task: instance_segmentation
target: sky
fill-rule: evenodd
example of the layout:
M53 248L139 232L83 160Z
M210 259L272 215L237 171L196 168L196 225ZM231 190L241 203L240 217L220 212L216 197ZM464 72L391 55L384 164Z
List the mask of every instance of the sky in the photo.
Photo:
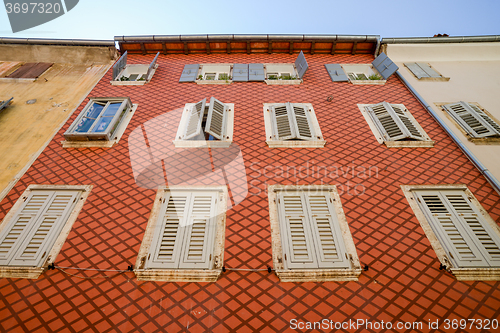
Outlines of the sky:
M247 1L235 0L230 1L168 0L80 0L76 7L59 18L30 29L16 33L12 32L5 8L0 10L0 37L75 39L91 39L112 40L114 36L211 34L312 34L377 35L384 37L430 37L441 32L454 36L500 35L500 0L342 0L251 0ZM4 0L15 2L24 0Z

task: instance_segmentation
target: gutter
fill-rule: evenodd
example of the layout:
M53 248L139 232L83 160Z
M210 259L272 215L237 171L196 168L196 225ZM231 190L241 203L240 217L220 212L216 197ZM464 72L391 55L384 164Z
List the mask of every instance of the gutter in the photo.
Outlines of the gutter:
M428 103L424 100L405 78L401 75L399 71L395 71L397 75L404 84L412 93L427 110L431 115L437 122L445 131L458 146L462 151L468 158L478 169L497 192L500 194L500 183L495 177L482 163L472 152L469 148L464 145L461 141L441 119Z
M382 44L416 44L439 43L463 43L486 42L500 42L500 35L490 35L486 36L465 36L443 37L419 37L397 38L383 38L381 41Z
M76 46L80 46L103 47L115 47L115 42L112 40L97 40L75 39L55 39L33 38L18 38L0 37L0 44L11 44L34 45L53 45Z

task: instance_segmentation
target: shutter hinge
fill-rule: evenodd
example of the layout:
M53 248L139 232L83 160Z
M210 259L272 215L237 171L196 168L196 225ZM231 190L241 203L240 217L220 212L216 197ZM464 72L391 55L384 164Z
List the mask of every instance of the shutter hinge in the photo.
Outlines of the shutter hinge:
M23 201L26 201L27 197L25 197L27 196L23 197Z
M50 264L48 266L48 270L54 270L55 268L55 263Z
M127 271L133 271L133 265L129 265L127 268Z

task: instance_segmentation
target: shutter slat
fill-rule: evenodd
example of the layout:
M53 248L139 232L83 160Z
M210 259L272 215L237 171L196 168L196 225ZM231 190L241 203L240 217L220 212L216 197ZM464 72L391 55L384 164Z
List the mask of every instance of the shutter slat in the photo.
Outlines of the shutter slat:
M182 140L188 140L194 138L202 133L202 125L206 102L206 98L192 106L189 112L188 118L186 122L186 126L184 132L182 136Z
M249 65L247 64L234 64L233 67L233 71L232 80L236 82L244 82L249 81Z
M349 79L346 74L344 70L340 64L325 64L325 67L330 77L333 82L345 82L349 81Z
M224 139L226 135L227 122L228 116L228 106L220 101L212 97L210 103L205 129L205 131L220 140Z
M196 79L198 74L199 68L199 64L188 64L186 65L185 65L180 78L178 82L195 82Z
M264 69L264 64L259 64L253 63L248 65L249 74L249 78L248 81L263 81L265 80Z
M386 81L392 74L396 72L399 68L386 54L382 52L372 63L372 64L377 70Z
M114 65L113 68L113 81L118 80L118 76L121 72L126 66L127 62L127 52L129 51L125 51L125 52Z
M297 70L298 77L301 79L302 79L304 75L308 68L308 64L305 58L303 51L300 51L300 52L295 62L295 66Z

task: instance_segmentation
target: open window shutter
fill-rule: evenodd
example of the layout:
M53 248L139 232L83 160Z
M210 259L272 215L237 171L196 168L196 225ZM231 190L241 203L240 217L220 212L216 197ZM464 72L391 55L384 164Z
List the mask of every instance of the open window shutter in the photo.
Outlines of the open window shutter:
M150 249L150 253L146 264L146 268L178 268L180 260L180 255L182 248L182 239L184 235L187 211L189 204L190 193L186 192L181 192L177 193L167 192L159 214L157 223Z
M298 76L302 79L302 78L307 70L308 68L308 64L302 51L301 50L295 62L295 68L296 66Z
M205 112L206 98L192 106L192 108L190 109L183 136L182 135L182 140L188 140L195 137L202 132L202 124L204 112Z
M422 134L415 125L414 121L412 117L408 116L408 110L405 109L395 105L390 105L403 124L406 129L406 134L408 134L408 138L409 138L422 141L426 139L424 137Z
M183 242L182 258L178 268L190 268L207 269L211 268L213 260L213 251L215 235L215 213L217 201L217 195L213 192L193 192L192 198L185 230Z
M13 99L13 97L9 99L0 103L0 111L7 107Z
M127 62L127 52L129 51L125 51L125 52L119 59L115 64L113 67L113 80L117 80L120 73L126 66Z
M434 191L419 191L415 193L420 204L438 238L445 249L450 260L458 267L487 267L488 265L478 248L464 226L459 221L448 205L445 204L446 200L441 193Z
M463 129L470 135L477 138L492 136L500 134L500 132L497 132L483 116L477 113L477 111L471 107L468 103L461 101L461 102L444 105L444 107L448 112Z
M220 140L224 139L226 133L228 113L228 106L213 97L211 97L205 129L205 131Z
M306 199L310 210L312 235L314 239L315 248L317 255L319 268L350 268L350 264L349 260L346 256L346 252L341 230L333 207L327 194L311 195L304 193Z
M148 68L148 70L145 79L148 80L150 79L151 72L152 72L156 64L158 58L160 54L160 52L158 52L153 60L150 64Z
M236 82L244 82L249 81L249 65L247 64L234 64L233 67L233 71L232 80Z
M312 125L311 121L310 112L307 106L299 104L288 103L288 107L293 110L293 114L295 118L295 122L294 123L296 131L296 135L298 139L309 140L316 140L315 134Z
M293 111L289 105L289 103L277 104L271 106L271 120L273 127L273 132L274 140L285 140L292 139L297 137L296 130L295 124L295 119L293 115Z
M381 75L383 78L387 80L391 75L399 69L399 68L386 54L382 52L372 63L372 64L377 70Z
M306 205L303 194L299 192L293 194L283 193L279 192L277 196L278 202L278 213L280 221L280 228L283 252L284 257L287 269L300 268L318 268L318 263L314 251L313 239L311 234L310 223L306 215Z
M180 78L178 82L195 82L196 79L198 74L199 68L199 64L187 64L189 65L185 65Z
M249 73L249 77L248 81L265 81L264 68L263 64L257 64L253 63L248 65Z
M349 81L349 80L344 70L340 64L325 64L325 67L330 77L333 82L344 82Z
M500 238L494 231L488 223L483 219L481 215L468 200L468 199L464 192L460 191L443 192L444 197L453 210L457 218L469 229L469 233L475 241L487 262L492 266L500 266Z
M480 108L473 104L469 104L467 103L479 116L491 126L491 130L492 128L499 136L500 134L500 125L497 123L489 116L482 110Z
M373 120L376 126L380 133L384 137L384 141L392 141L408 137L408 135L398 116L389 104L385 102L371 106L367 107L368 112Z
M47 257L50 251L66 222L79 196L79 192L75 191L55 191L49 200L45 208L35 221L32 227L19 247L9 265L20 266L40 266Z

